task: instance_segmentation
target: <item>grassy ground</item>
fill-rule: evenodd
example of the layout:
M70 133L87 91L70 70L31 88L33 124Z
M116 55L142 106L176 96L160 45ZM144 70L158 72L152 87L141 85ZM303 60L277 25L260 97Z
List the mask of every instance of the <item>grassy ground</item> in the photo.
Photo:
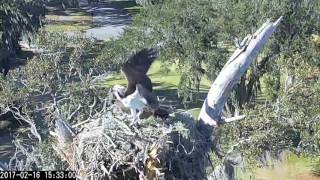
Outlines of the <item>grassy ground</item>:
M81 32L86 30L90 28L90 26L84 25L73 25L67 24L69 25L64 24L61 24L57 25L49 25L45 27L46 31L53 32L79 32L79 31Z
M46 30L52 32L81 32L86 30L94 26L93 21L93 17L89 14L83 10L79 10L79 9L65 11L54 9L49 9L49 11L48 15L46 15L47 24L45 27Z
M308 157L298 156L292 153L287 153L284 157L281 162L271 162L271 164L273 164L268 167L264 167L255 169L253 172L237 172L237 179L242 180L319 180L320 178L320 177L313 174L312 171L312 166L314 162L314 160Z
M70 19L70 21L92 21L92 16L88 14L85 12L73 12L69 15L68 15ZM55 12L50 12L47 16L46 14L46 19L52 21L59 21L63 20L60 18L64 16L53 13Z
M54 32L82 32L95 26L93 22L93 18L92 15L87 12L86 11L81 9L75 8L64 10L60 8L56 7L48 7L49 12L46 16L46 18L48 22L45 28L47 31ZM122 9L126 11L131 15L135 15L135 14L139 13L142 7L138 5L133 1L113 1L109 3L113 6L119 9Z

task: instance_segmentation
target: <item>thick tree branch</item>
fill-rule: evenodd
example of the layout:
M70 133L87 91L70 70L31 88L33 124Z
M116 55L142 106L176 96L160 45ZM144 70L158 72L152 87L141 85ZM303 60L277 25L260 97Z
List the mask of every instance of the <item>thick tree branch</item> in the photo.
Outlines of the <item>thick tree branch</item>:
M249 67L255 58L256 59L263 46L264 46L275 30L281 21L282 17L280 17L275 23L269 22L264 23L253 35L247 35L233 54L224 67L212 85L210 89L206 99L202 107L199 117L204 123L215 127L222 123L227 122L226 119L221 117L221 113L226 102L235 84L237 84L241 77ZM228 119L228 122L243 119L243 115L241 118L236 118Z

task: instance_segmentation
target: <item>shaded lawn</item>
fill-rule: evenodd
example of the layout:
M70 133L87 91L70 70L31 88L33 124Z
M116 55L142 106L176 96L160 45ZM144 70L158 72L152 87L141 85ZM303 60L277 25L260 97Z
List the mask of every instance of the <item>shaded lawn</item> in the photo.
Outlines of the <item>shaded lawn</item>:
M82 9L78 8L70 8L66 10L62 9L58 7L48 7L48 13L46 16L47 24L45 27L46 30L52 32L83 32L86 30L96 27L98 25L93 22L93 18L92 14ZM108 2L110 3L110 7L113 7L117 9L122 9L131 15L135 15L135 14L139 13L142 7L138 5L133 1L111 1L113 2Z
M47 24L45 27L46 30L52 32L79 32L84 31L93 27L94 26L93 19L92 15L83 10L79 9L66 10L56 9L49 9L49 11L48 15L46 15Z
M133 15L138 14L143 7L138 4L134 1L123 0L121 1L114 1L110 2L111 5L117 7L119 9L123 9L129 13L131 15Z
M180 75L177 71L175 66L173 65L170 67L168 72L165 71L160 67L164 65L159 61L155 61L148 72L148 74L153 84L154 88L154 93L161 98L165 97L165 103L173 106L179 109L184 109L184 107L179 101L177 88L179 84L180 79ZM194 117L197 117L200 111L200 109L206 96L211 84L209 80L203 79L201 83L201 87L199 97L196 102L192 102L188 105L187 109L191 112ZM115 85L118 84L125 86L127 85L127 81L122 73L120 74L114 74L107 77L105 81L98 85L103 87L110 88Z

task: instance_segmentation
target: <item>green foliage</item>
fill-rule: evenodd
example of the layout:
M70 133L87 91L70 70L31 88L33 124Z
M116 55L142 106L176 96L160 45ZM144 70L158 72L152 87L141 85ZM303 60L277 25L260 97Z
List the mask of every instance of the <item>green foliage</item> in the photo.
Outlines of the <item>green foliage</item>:
M60 160L60 158L61 158L53 148L52 145L54 143L53 140L49 139L44 142L43 142L38 146L34 148L32 153L34 154L33 158L29 158L32 160L31 163L34 163L35 168L32 169L35 170L41 170L45 171L56 170L64 170L68 168L68 167L67 163Z
M141 5L144 6L148 6L162 3L165 1L163 0L136 0L136 3Z
M229 150L230 146L234 146L234 151L240 151L252 163L258 163L257 158L261 156L266 151L272 152L270 154L276 155L283 150L288 149L296 153L308 154L310 156L315 156L320 153L320 140L320 125L319 121L320 107L318 100L320 97L320 87L318 83L314 82L307 82L305 83L298 84L290 89L289 93L282 93L278 95L278 99L276 103L271 103L264 105L258 105L253 109L248 109L244 112L247 116L246 120L242 121L237 124L229 124L223 127L219 130L219 134L221 137L222 147L224 147L226 151Z
M51 139L48 139L48 129L57 117L66 119L73 124L78 123L96 115L96 112L101 111L104 101L107 96L107 91L94 87L93 77L95 66L95 54L97 50L96 42L81 35L76 35L71 37L61 33L54 33L40 32L34 39L33 43L43 51L36 55L25 65L12 71L9 78L4 79L0 77L0 110L2 114L8 111L8 104L14 104L22 107L21 116L34 124L37 130L43 138L43 142L39 144L34 144L25 139L20 139L21 143L18 149L23 149L20 154L29 156L27 158L19 156L15 159L23 164L18 168L24 169L43 170L64 170L68 167L54 152ZM28 129L27 132L16 132L19 137L26 137L26 133L30 132ZM0 126L7 126L3 122ZM24 146L28 143L28 147Z
M0 47L5 48L15 53L17 49L19 51L18 42L22 35L29 37L33 33L37 31L41 26L42 22L42 18L44 17L46 10L44 4L42 0L31 0L33 1L25 0L1 0L0 7L0 34L2 34L1 38Z
M310 138L314 142L318 142L319 124L316 119L319 113L319 86L316 78L311 81L307 80L311 73L318 72L319 60L318 42L317 38L320 30L319 13L319 2L311 0L296 1L288 0L283 1L275 0L246 0L242 1L228 0L209 0L201 1L192 0L188 1L164 1L164 3L145 7L134 19L132 27L127 28L123 36L118 39L107 42L100 63L110 70L116 70L127 58L131 53L144 47L157 47L161 53L161 60L168 64L175 64L181 76L179 87L179 93L185 103L192 96L203 75L201 71L202 68L206 70L206 75L210 80L214 80L231 51L234 37L242 38L247 34L255 31L267 18L276 19L283 15L283 21L272 38L256 61L236 88L231 101L235 106L244 108L242 113L247 114L247 120L235 125L228 125L219 129L223 149L227 151L230 147L238 143L235 149L240 151L253 162L266 150L276 154L284 149L290 149L299 153L314 154L318 153L320 148L317 143L311 143ZM284 92L283 74L293 76L297 79L294 85L288 92ZM256 95L253 91L258 92L261 85L268 101L264 104L254 101L256 99L249 97ZM246 106L249 101L255 106Z
M64 9L71 8L75 8L79 7L79 0L49 0L47 3L48 5L53 6L60 6Z
M207 69L209 74L213 75L222 67L223 61L220 59L226 51L223 47L219 47L218 42L222 41L217 38L218 29L215 23L215 18L217 17L217 13L210 1L177 1L173 2L166 2L160 7L149 7L141 16L145 19L140 22L141 26L146 24L149 29L151 39L157 44L161 44L161 52L167 62L176 63L178 67L177 71L181 73L180 93L185 95L185 99L191 96L192 88L199 90L200 82L203 75L203 70Z
M8 80L1 78L0 79L0 108L1 110L1 105L7 105L13 102L14 102L25 95L25 89L21 87L18 86L16 81L14 80Z
M148 6L139 13L135 18L133 25L127 29L122 37L115 41L108 42L102 55L104 63L109 65L116 61L120 65L133 50L138 50L143 47L155 47L159 49L163 60L167 64L177 64L177 70L181 75L179 89L179 93L183 98L184 102L191 98L195 90L199 91L201 79L206 68L210 77L214 78L217 70L222 67L223 62L221 56L227 52L225 48L218 45L219 40L216 37L217 30L214 19L217 15L216 11L213 7L212 2L208 0L200 2L194 0L190 1L166 1L162 4L158 4L153 6Z
M265 151L269 151L273 154L276 155L285 149L289 149L297 153L304 153L310 155L318 155L320 148L319 143L314 143L319 141L319 123L320 105L317 99L319 99L319 85L317 82L317 74L312 81L307 78L319 70L319 51L317 51L316 38L314 34L318 34L320 29L320 24L318 20L320 16L318 9L319 5L319 1L276 1L255 1L247 0L245 1L232 1L217 3L221 8L218 8L221 13L219 24L227 21L231 23L224 27L226 31L220 31L222 36L231 38L252 31L250 28L255 28L267 18L278 18L280 15L284 17L281 24L272 38L261 54L257 61L247 73L246 77L256 76L255 83L260 84L261 79L261 87L264 94L269 101L264 105L254 101L255 108L245 108L243 113L247 115L247 119L236 125L228 125L223 127L220 131L222 146L227 150L231 147L236 144L235 150L243 153L252 164L259 163L256 159L260 157ZM295 81L290 89L286 93L284 90L284 75L295 77ZM244 87L248 88L251 80L247 80Z
M145 47L154 47L160 50L161 55L160 60L165 64L164 71L168 68L175 67L180 74L172 73L173 78L180 78L179 93L184 102L194 99L195 90L199 90L201 78L206 75L210 80L214 79L228 57L233 37L243 37L246 33L254 31L267 18L278 18L281 14L285 17L279 29L258 60L246 74L244 80L244 88L248 89L261 80L269 101L264 104L256 103L254 108L245 106L242 113L247 114L247 119L236 124L228 124L217 129L217 134L220 139L222 149L227 152L239 151L253 164L258 163L257 159L266 151L276 154L285 149L289 149L297 153L316 155L320 153L320 137L319 110L320 88L318 79L307 80L310 73L319 71L319 44L317 39L319 32L319 11L315 11L318 1L266 0L246 0L242 1L228 0L190 0L188 1L166 1L146 7L135 18L133 25L127 28L123 36L116 40L111 40L105 43L102 54L96 62L93 54L97 51L94 42L81 36L69 37L60 33L51 33L41 32L35 38L36 44L45 51L31 59L26 66L14 71L10 80L0 79L0 105L6 105L17 100L25 105L25 114L45 125L49 125L54 119L54 114L58 108L62 116L68 117L72 112L76 112L68 120L76 123L94 117L96 112L100 111L106 95L105 89L101 90L94 86L92 74L93 69L110 71L119 69L120 65L134 52ZM0 5L0 13L6 13L12 16L17 11L19 23L5 16L1 16L1 29L3 37L10 38L10 42L16 42L21 33L30 33L36 31L37 27L20 18L25 16L21 7L7 1ZM43 165L48 169L59 166L54 160L56 157L49 146L50 142L45 142L37 151L41 154L51 154ZM287 91L283 92L282 72L295 76L298 81ZM182 122L178 122L175 129L187 142L192 135ZM4 26L4 22L10 22L12 26ZM234 99L239 98L240 94L234 93ZM57 102L53 102L53 96L57 97ZM148 124L155 123L150 120ZM29 1L34 3L38 1Z
M218 0L216 4L219 15L217 19L217 23L220 28L219 33L229 44L234 37L243 37L248 33L255 31L267 18L276 19L283 15L283 19L275 34L252 67L253 73L247 75L247 81L237 87L237 91L241 91L241 89L247 89L245 95L235 97L238 102L246 102L252 98L248 98L248 96L256 95L251 93L254 86L259 86L260 80L264 73L271 72L274 79L281 79L281 74L297 76L302 73L308 71L308 68L315 65L319 62L319 51L315 51L313 43L310 40L313 33L318 34L320 29L319 16L319 1L309 0L287 0L283 1L275 0L260 0L256 1L250 0L238 1L230 0L226 1ZM278 80L273 83L278 83L271 86L265 91L271 91L273 95L278 95L280 81Z
M264 93L266 100L268 100L272 101L276 100L280 87L280 81L279 76L275 76L269 73L267 73L263 75L260 80L261 81L261 85L264 89Z
M99 95L99 91L95 90L91 83L91 77L94 67L94 55L96 48L93 41L89 40L82 36L69 37L63 34L41 32L35 39L35 44L46 51L37 55L30 59L27 64L19 69L13 70L11 74L11 78L5 79L0 78L0 108L4 108L9 104L15 102L24 107L24 113L35 121L40 122L41 126L44 126L51 121L51 116L47 117L43 111L37 111L37 109L46 106L51 108L45 108L47 112L55 111L55 107L51 107L52 100L55 95L61 97L61 93L65 93L64 95L72 98L67 98L63 101L57 104L61 109L66 110L61 112L68 112L76 109L80 103L84 106L91 105L94 97ZM85 111L80 117L87 118L89 115L86 109L81 109L80 112Z
M29 60L28 64L23 68L27 81L31 87L40 91L46 89L49 91L58 91L62 90L66 88L64 80L66 81L77 73L82 75L89 72L90 68L92 68L94 63L92 58L86 58L84 57L93 52L93 42L87 39L81 35L70 37L64 34L60 33L50 33L42 32L35 37L35 42L39 48L45 49L49 53L44 53L34 57L33 59Z
M146 6L134 19L133 25L127 29L120 39L107 42L106 48L100 63L117 70L115 64L120 64L134 51L144 47L159 47L162 58L167 64L177 64L177 70L181 75L179 87L179 94L184 102L194 100L193 96L199 89L200 82L203 76L203 69L208 78L213 81L230 54L235 36L241 38L254 31L268 18L274 19L283 16L283 21L276 33L246 76L246 80L236 88L237 93L233 102L238 101L240 107L249 101L254 100L257 94L261 76L267 72L278 71L271 76L276 79L281 79L279 72L284 71L289 75L296 75L306 70L300 68L312 66L318 62L319 51L314 51L314 44L311 40L311 35L319 32L320 27L318 19L320 11L315 11L319 4L315 1L306 0L302 1L281 1L275 0L271 1L263 0L255 1L251 0L239 1L210 0L200 1L193 0L189 1L168 1L150 6ZM270 89L276 95L279 89ZM276 88L280 84L272 86ZM293 70L300 70L294 73Z

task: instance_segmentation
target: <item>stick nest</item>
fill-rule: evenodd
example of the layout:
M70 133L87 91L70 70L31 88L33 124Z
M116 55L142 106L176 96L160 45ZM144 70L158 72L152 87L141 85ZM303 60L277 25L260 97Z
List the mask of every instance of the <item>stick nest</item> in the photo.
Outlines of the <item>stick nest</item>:
M201 123L193 119L189 113L173 113L168 119L164 120L151 117L143 120L138 124L129 127L130 121L126 113L113 113L114 109L110 109L99 117L93 118L87 123L77 127L78 133L71 132L67 133L64 131L72 131L70 127L65 123L57 121L55 130L52 134L56 136L57 141L53 147L61 156L63 160L67 161L71 169L77 171L78 178L83 179L172 179L204 179L206 175L206 168L209 163L208 158L208 154L212 145L211 128L207 128Z

